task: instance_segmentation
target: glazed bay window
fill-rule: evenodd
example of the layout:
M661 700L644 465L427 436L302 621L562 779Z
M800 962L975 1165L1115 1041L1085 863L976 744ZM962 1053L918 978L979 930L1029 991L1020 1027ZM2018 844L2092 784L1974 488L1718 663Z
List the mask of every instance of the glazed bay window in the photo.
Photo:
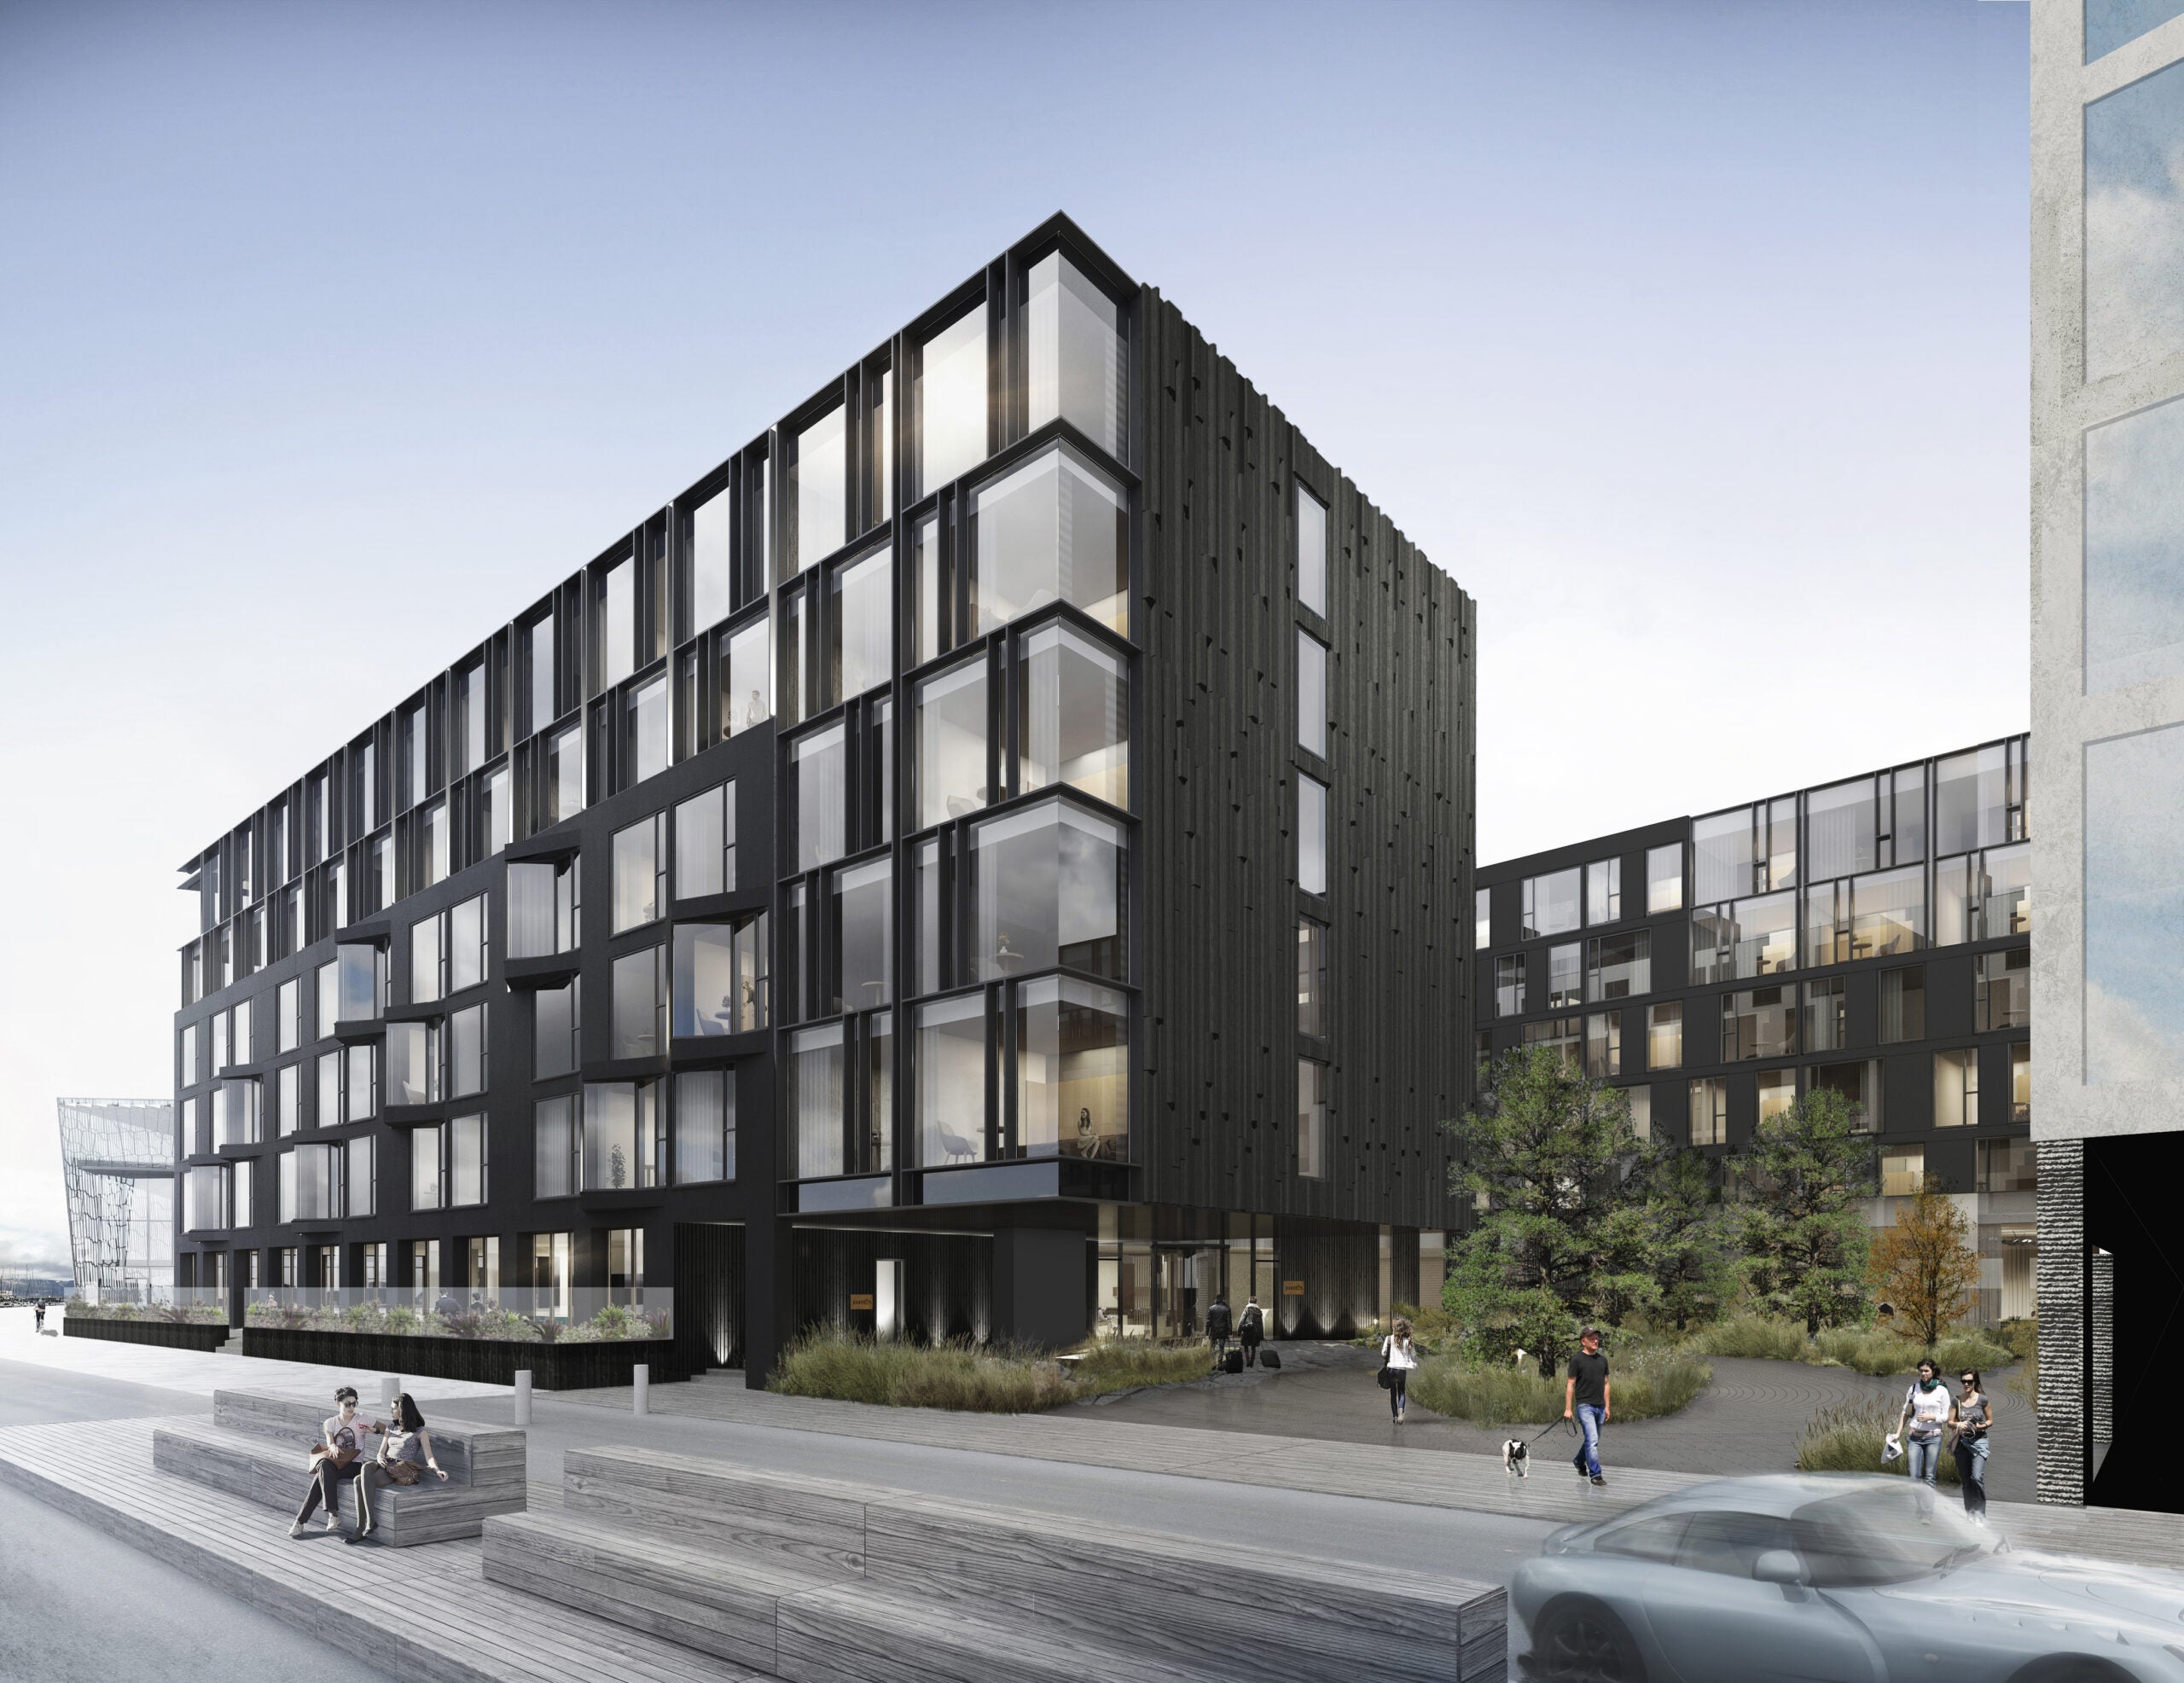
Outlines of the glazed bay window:
M345 1215L351 1219L374 1216L376 1213L376 1141L371 1135L362 1135L340 1142L345 1158L341 1175Z
M1679 842L1650 849L1647 853L1647 910L1649 914L1679 910L1683 906L1683 846Z
M561 988L539 988L532 995L534 1039L533 1077L537 1080L549 1080L575 1073L580 1060L580 978L572 978Z
M1980 1031L2028 1028L2030 1024L2030 949L2019 949L1982 954L1975 960L1976 1028Z
M615 959L613 965L613 1009L609 1057L618 1059L656 1057L665 1053L665 948L653 946Z
M1620 1013L1593 1013L1586 1018L1585 1070L1588 1076L1596 1079L1611 1079L1622 1075L1621 1033L1621 1016Z
M583 1135L577 1120L577 1101L573 1096L566 1095L539 1100L535 1104L533 1136L534 1198L571 1196L579 1189Z
M768 1026L767 916L763 914L729 924L678 924L674 931L673 1034L682 1038L751 1032Z
M1298 926L1297 971L1298 1033L1319 1039L1327 1035L1327 931L1325 926L1307 919L1300 919Z
M920 495L928 494L982 461L987 455L988 406L987 308L982 301L926 340L918 349L913 392L918 452Z
M1496 960L1496 1015L1505 1017L1520 1015L1530 1008L1526 954L1500 955Z
M1727 1081L1718 1077L1693 1080L1689 1088L1689 1145L1695 1146L1718 1146L1727 1144Z
M1650 931L1640 930L1620 935L1590 937L1586 943L1586 1000L1594 1003L1626 999L1651 992Z
M935 1167L982 1161L986 1154L986 1072L987 1014L984 994L975 993L928 1002L918 1007L914 1048L916 1127L920 1165Z
M893 615L892 550L884 546L834 570L829 583L830 612L828 617L831 658L828 663L827 697L829 703L854 697L889 681L893 670Z
M1034 429L1057 417L1066 420L1111 455L1121 458L1127 448L1128 346L1122 309L1061 253L1054 251L1031 265L1025 281L1025 313L1028 386L1027 426Z
M971 499L973 622L981 635L1055 601L1069 603L1111 630L1128 633L1128 498L1122 487L1072 447L1059 444L979 490Z
M562 862L518 862L508 866L508 957L517 959L546 957L576 949L581 937L580 861L573 856Z
M1527 940L1570 932L1580 927L1581 877L1578 869L1573 868L1525 879L1521 886L1521 925L1519 938Z
M675 810L675 894L678 899L699 898L733 891L736 886L735 783L730 781L679 804Z
M762 615L729 634L724 643L721 662L721 727L723 736L731 736L772 717L770 631L768 620Z
M671 757L670 705L668 680L664 673L638 686L624 698L623 707L622 787L630 787L665 770Z
M666 877L665 815L656 813L613 833L612 853L613 893L611 932L619 934L663 917L667 905Z
M1722 1063L1791 1056L1797 1052L1795 988L1787 984L1740 991L1722 996Z
M185 1228L190 1232L225 1230L229 1224L228 1210L229 1190L231 1182L230 1164L203 1164L189 1166L184 1172Z
M1298 1065L1298 1113L1296 1152L1297 1174L1301 1179L1325 1179L1328 1172L1328 1117L1329 1065L1315 1060L1299 1059Z
M1297 595L1299 605L1324 618L1327 614L1328 543L1329 525L1327 507L1300 482L1294 487L1297 543Z
M479 1113L453 1117L447 1124L447 1203L451 1206L477 1205L486 1202L488 1182L488 1155L485 1117Z
M674 1091L675 1181L677 1185L733 1181L735 1177L735 1089L730 1071L713 1070L682 1072L676 1077Z
M386 993L386 965L385 951L377 945L351 943L336 948L336 1004L338 1021L363 1022L379 1019Z
M892 861L883 858L836 872L834 879L834 921L838 939L834 1011L861 1011L887 1003L891 994L892 929Z
M1934 1125L1937 1128L1976 1127L1978 1122L1978 1053L1975 1048L1939 1051L1934 1054Z
M667 1161L665 1123L659 1105L659 1082L644 1081L586 1083L583 1095L582 1141L583 1189L588 1191L620 1191L659 1186L661 1166Z
M388 1103L398 1106L415 1106L438 1103L442 1097L440 1032L437 1023L414 1022L389 1024L386 1039L386 1079Z
M537 827L544 828L578 815L585 806L585 789L583 728L580 723L568 726L549 739L544 761L541 798L541 821Z
M845 1053L844 1025L839 1022L796 1031L789 1036L787 1071L792 1149L791 1178L804 1179L836 1176L845 1173Z
M222 1080L216 1084L213 1094L213 1142L215 1149L258 1143L261 1137L261 1089L256 1078Z
M921 682L915 690L917 811L921 829L963 815L989 804L993 792L988 786L988 717L986 661L980 656Z
M847 423L845 409L839 403L795 435L787 467L790 567L798 571L806 569L841 547L847 538Z
M1017 985L1017 1114L1014 1155L1031 1157L1064 1155L1124 1160L1128 1157L1128 1000L1114 990L1066 977L1048 977Z
M1325 896L1328 884L1328 799L1327 785L1301 773L1297 775L1297 882L1300 891Z
M1548 950L1547 1008L1553 1010L1574 1006L1582 1002L1582 943L1571 943L1554 946Z
M1926 967L1921 965L1897 967L1884 971L1880 975L1879 1037L1883 1043L1896 1043L1924 1038L1926 1032Z
M1845 980L1840 976L1804 984L1805 1016L1803 1032L1805 1050L1813 1053L1843 1050L1847 1044L1846 992Z
M787 768L787 806L791 821L790 856L799 873L840 858L846 848L846 783L845 726L839 720L789 744Z
M444 1129L440 1124L410 1129L411 1177L410 1207L413 1211L429 1211L441 1209L446 1201L444 1168Z
M1647 1070L1652 1071L1675 1069L1682 1065L1682 1038L1683 1009L1682 1001L1670 1001L1650 1006L1647 1013Z
M1127 669L1124 659L1066 624L1054 623L1025 634L1019 645L1018 670L1019 752L1018 763L1019 787L1023 793L1059 783L1075 787L1120 809L1128 806L1129 723Z
M1298 740L1300 748L1324 758L1327 755L1328 649L1318 639L1300 629L1296 638Z
M455 1100L485 1091L488 1082L487 1037L487 1006L482 1002L452 1014L447 1021L448 1074L448 1096Z
M302 1222L321 1222L340 1219L342 1212L341 1186L342 1146L336 1143L298 1146L292 1153L294 1177L293 1219Z
M976 913L973 970L975 980L1003 979L1061 966L1121 980L1127 975L1124 944L1127 848L1124 827L1066 801L1050 800L976 825L972 839L973 893Z
M410 1002L414 1005L433 1002L441 999L444 991L441 948L442 919L437 914L412 924L410 938Z
M346 1047L343 1054L343 1119L351 1123L370 1120L378 1114L380 1102L378 1048L368 1043Z

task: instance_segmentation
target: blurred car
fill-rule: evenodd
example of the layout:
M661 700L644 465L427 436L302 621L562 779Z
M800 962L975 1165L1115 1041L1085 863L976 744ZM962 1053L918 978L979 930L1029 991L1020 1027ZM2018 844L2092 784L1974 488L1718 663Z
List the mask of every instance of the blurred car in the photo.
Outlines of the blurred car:
M1511 1606L1531 1635L1519 1665L1528 1677L1615 1683L1899 1683L1928 1679L1944 1683L2184 1683L2184 1573L2011 1549L1995 1529L1972 1525L1955 1503L1901 1477L1786 1475L1708 1482L1596 1523L1556 1531L1513 1578Z

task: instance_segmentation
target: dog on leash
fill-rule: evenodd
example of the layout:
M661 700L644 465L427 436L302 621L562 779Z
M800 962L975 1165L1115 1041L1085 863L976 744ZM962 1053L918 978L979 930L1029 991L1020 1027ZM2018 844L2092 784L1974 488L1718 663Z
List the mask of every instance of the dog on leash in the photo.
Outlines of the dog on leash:
M1520 1478L1529 1477L1529 1446L1522 1440L1511 1439L1505 1442L1502 1448L1505 1472Z

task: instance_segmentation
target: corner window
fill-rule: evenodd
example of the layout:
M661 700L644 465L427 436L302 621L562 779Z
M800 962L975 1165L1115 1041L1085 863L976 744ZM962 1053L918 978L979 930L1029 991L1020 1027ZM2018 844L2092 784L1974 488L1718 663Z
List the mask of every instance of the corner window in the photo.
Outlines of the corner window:
M514 959L544 957L574 949L581 937L580 861L574 856L562 862L517 862L508 867L508 953Z
M1980 955L1976 960L1977 1029L1981 1032L2030 1027L2030 950L2022 948Z
M1002 979L1061 966L1121 980L1126 974L1124 937L1127 848L1122 827L1057 799L979 823L973 834L973 895L977 910L973 972L978 980Z
M665 814L654 814L615 833L613 839L613 906L611 931L618 934L653 921L664 915L666 904Z
M1066 601L1114 631L1127 632L1128 501L1124 488L1067 444L1057 444L976 491L971 500L973 618L979 633L990 631L1050 603Z
M918 349L914 392L918 436L921 494L928 494L984 461L987 453L987 308L983 301L926 340Z
M675 810L676 865L675 891L677 899L700 898L733 891L736 888L735 784L731 780L678 804Z
M1324 618L1327 614L1328 519L1327 506L1300 483L1295 486L1297 547L1297 590L1299 605Z
M1122 1160L1128 1156L1128 1002L1123 994L1070 978L1050 977L1019 984L1017 992L1017 1136L1013 1155L1029 1157L1064 1155Z
M1056 784L1067 784L1120 809L1128 806L1129 712L1126 664L1121 657L1063 624L1043 626L1024 635L1019 654L1019 787L1025 792Z
M582 1126L583 1190L619 1191L658 1186L665 1155L665 1124L658 1105L658 1082L589 1082L584 1088Z
M673 1031L676 1037L690 1038L756 1031L768 1026L766 917L762 914L731 924L678 924L674 930Z
M921 1166L938 1167L979 1162L986 1156L985 1096L987 1018L985 995L976 993L926 1003L918 1007L914 1050L916 1123Z
M386 1088L390 1105L418 1106L439 1102L441 1097L441 1052L438 1024L405 1023L388 1025L385 1046Z
M1028 385L1027 426L1034 429L1058 417L1066 420L1112 456L1123 457L1127 444L1128 349L1122 309L1058 251L1031 265L1025 299Z

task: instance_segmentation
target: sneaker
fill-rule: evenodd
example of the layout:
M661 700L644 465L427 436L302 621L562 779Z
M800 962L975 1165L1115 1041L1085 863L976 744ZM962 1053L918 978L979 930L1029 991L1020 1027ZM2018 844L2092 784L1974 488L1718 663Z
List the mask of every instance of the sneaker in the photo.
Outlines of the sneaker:
M1595 1474L1589 1477L1589 1482L1593 1486L1604 1487L1606 1482L1604 1477L1600 1475Z
M305 1534L305 1526L299 1522L292 1524L289 1534L293 1539L301 1539Z
M341 1522L338 1514L329 1512L325 1517L322 1529L330 1532L339 1530L341 1527Z

